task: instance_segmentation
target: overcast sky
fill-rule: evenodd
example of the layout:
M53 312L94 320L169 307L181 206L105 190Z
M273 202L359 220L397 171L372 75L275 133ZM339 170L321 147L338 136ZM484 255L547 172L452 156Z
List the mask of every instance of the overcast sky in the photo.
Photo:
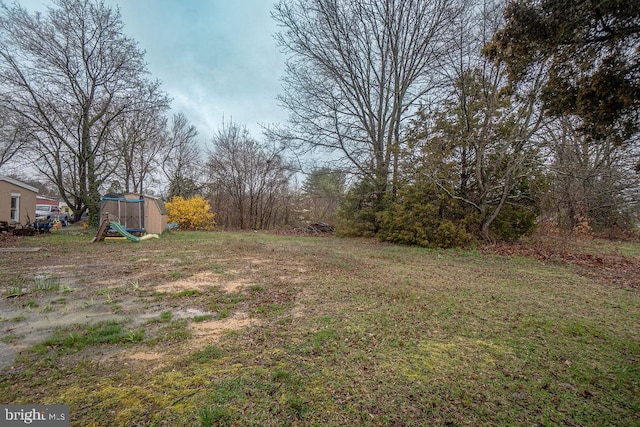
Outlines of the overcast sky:
M146 60L152 76L162 81L163 87L172 99L172 112L183 112L198 129L200 142L208 142L221 123L223 118L247 125L254 137L261 137L259 123L267 124L286 121L287 113L280 109L275 98L280 91L280 78L284 71L284 58L275 43L273 36L278 28L269 15L275 0L105 0L106 5L119 6L127 36L135 39L146 52ZM31 10L45 11L50 0L19 0L21 4Z

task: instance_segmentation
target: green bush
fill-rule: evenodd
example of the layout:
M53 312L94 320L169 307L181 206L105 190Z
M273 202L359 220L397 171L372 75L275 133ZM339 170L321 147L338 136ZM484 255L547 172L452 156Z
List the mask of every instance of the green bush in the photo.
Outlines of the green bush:
M438 246L443 248L462 247L466 246L473 240L473 236L467 232L464 221L461 221L456 224L449 220L445 219L439 225L435 234L434 243Z
M425 247L439 247L446 248L464 246L468 245L474 240L474 236L468 232L469 225L474 223L472 214L460 207L458 203L450 198L437 193L433 188L426 185L410 185L400 189L395 202L389 204L387 208L382 212L378 216L381 227L377 235L381 240L396 243L414 245Z
M373 237L378 233L380 226L378 215L385 208L384 192L380 192L371 180L362 180L347 192L338 210L338 216L341 220L337 225L336 234L340 236L357 237Z
M344 221L339 228L339 234L349 236L377 237L382 241L433 248L437 247L446 248L469 246L478 240L482 239L480 227L481 219L479 212L470 204L450 196L439 188L427 181L417 180L409 184L401 185L391 201L392 195L380 196L371 184L363 181L350 190L345 198L340 210L340 214ZM493 239L512 241L533 231L536 224L538 206L530 201L522 201L529 204L505 204L496 219L491 223L490 232Z
M525 235L530 234L536 228L537 211L533 207L508 204L503 207L498 215L491 225L490 229L493 236L499 240L510 241L514 241Z

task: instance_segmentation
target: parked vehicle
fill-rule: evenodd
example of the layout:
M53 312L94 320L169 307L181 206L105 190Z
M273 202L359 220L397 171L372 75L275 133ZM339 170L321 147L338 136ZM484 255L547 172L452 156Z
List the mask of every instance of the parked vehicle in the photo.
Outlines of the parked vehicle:
M57 220L61 222L64 226L68 225L69 217L67 213L61 211L59 207L51 205L36 204L36 221L46 221L53 222Z

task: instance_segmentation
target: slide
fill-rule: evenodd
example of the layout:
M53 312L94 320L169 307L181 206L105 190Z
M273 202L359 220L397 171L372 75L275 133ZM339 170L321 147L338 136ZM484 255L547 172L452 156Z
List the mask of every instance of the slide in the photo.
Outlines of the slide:
M134 235L126 231L126 229L119 223L115 221L110 221L110 226L120 234L125 237L129 240L134 242L138 242L141 240L140 237Z

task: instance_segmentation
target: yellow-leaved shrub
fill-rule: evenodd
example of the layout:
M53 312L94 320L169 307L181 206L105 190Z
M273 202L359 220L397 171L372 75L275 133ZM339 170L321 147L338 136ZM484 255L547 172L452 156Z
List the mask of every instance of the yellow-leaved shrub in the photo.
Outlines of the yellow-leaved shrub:
M169 201L165 203L168 214L168 222L177 222L182 230L212 230L215 225L214 219L215 215L211 210L209 203L202 196L196 196L186 199L180 196L176 196Z

